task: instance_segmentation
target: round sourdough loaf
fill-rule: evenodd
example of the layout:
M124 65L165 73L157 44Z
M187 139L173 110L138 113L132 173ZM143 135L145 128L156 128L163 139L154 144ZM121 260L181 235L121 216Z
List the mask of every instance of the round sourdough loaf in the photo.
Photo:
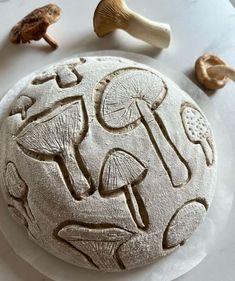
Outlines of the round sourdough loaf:
M0 130L0 185L9 210L13 217L25 227L31 239L46 250L63 260L82 267L110 272L134 268L154 262L158 258L170 253L185 243L203 220L212 201L216 178L216 150L212 132L207 120L196 103L171 80L155 70L132 61L116 57L75 57L48 67L24 80L23 88L14 87L12 91L17 97L9 107L8 115L3 119Z

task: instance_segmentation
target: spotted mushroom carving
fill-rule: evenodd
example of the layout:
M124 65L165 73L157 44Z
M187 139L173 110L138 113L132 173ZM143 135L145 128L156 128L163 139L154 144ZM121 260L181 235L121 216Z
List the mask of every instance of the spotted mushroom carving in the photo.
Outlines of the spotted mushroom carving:
M124 191L126 198L127 204L130 210L132 216L138 227L145 229L148 225L148 216L143 202L138 192L138 185L145 177L148 171L146 167L136 158L132 155L120 149L114 149L108 153L101 170L100 187L99 189L101 194L104 196L109 196L120 191Z
M176 212L171 219L164 233L163 238L163 249L167 249L175 247L179 245L183 245L185 242L192 234L201 223L205 217L207 210L207 206L205 202L198 200L193 200L180 207Z
M161 127L162 121L156 110L163 101L167 93L166 85L160 77L152 72L140 69L134 69L121 69L109 75L98 84L97 91L98 99L101 104L97 108L97 115L100 122L105 128L114 133L121 133L129 131L135 128L141 123L144 125L150 140L157 155L160 159L172 183L173 187L180 187L187 183L190 179L190 173L186 162L171 141L166 131L164 133ZM98 97L101 92L102 96Z
M77 101L72 104L56 108L55 110L38 120L29 123L17 136L16 141L25 153L32 157L35 155L36 159L38 154L40 155L50 157L51 161L56 159L60 166L62 174L66 173L69 176L64 176L64 178L68 178L67 185L72 195L76 199L81 199L82 196L86 196L90 189L90 185L87 179L84 175L79 165L84 166L81 155L78 160L78 146L86 135L88 123L85 111L84 106L81 106L82 101Z
M27 111L35 102L33 98L23 95L16 100L12 107L10 115L14 115L20 113L21 115L22 120L26 119L27 115Z
M19 223L24 225L28 230L29 234L33 235L30 231L29 225L38 227L39 226L35 223L35 219L30 208L27 200L28 192L28 187L24 181L19 174L15 164L12 162L8 162L5 173L5 184L9 195L11 199L11 203L7 206L11 214L15 220Z
M71 224L64 227L58 231L57 237L64 240L69 243L84 255L92 265L101 270L109 272L110 271L117 271L125 269L125 267L118 255L118 250L121 245L131 238L133 233L123 229L113 226L114 227L107 226L99 227L93 226L85 226L77 224Z
M196 144L200 144L205 155L207 166L211 166L213 164L214 158L214 151L211 132L207 121L203 115L196 109L189 105L183 105L182 108L181 114L182 120L186 134L189 140L194 143Z

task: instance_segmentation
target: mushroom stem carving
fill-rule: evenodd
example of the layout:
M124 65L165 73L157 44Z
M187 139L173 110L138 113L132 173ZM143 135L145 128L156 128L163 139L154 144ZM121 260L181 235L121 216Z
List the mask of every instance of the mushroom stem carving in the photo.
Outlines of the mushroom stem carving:
M114 226L110 227L95 228L94 226L81 226L78 224L72 224L64 227L58 231L58 237L64 240L72 245L77 249L87 256L89 261L96 267L101 270L108 271L118 271L121 269L125 269L125 267L119 258L117 251L120 246L125 242L130 239L132 233L120 228Z
M160 117L158 116L156 111L158 107L163 101L167 93L167 90L161 78L155 74L145 70L139 69L123 69L118 72L120 73L115 73L114 77L108 76L100 82L102 89L101 91L103 95L101 99L100 117L100 123L110 130L119 132L126 132L134 129L141 123L143 124L152 143L154 149L169 177L173 187L180 187L189 181L190 177L189 169L186 162L175 147L171 141Z
M56 109L46 116L37 121L35 121L26 126L17 136L17 142L24 151L27 151L41 155L54 157L55 156L59 157L63 163L63 167L60 166L63 175L65 170L69 177L69 181L68 188L75 199L80 199L84 193L86 196L90 186L80 167L75 155L75 145L79 144L82 141L86 134L87 126L87 121L83 109L80 108L80 102L76 101L71 105L60 107ZM82 162L82 158L80 157L79 161Z
M96 33L99 37L103 37L116 29L123 29L131 35L148 43L154 46L162 48L166 48L169 46L171 37L171 29L169 25L164 23L159 23L149 20L142 16L134 12L128 8L124 0L102 0L97 7L94 16L94 29Z
M198 58L195 64L195 73L196 77L201 84L207 89L215 90L224 87L228 80L229 79L235 81L235 69L232 68L227 65L222 59L215 55L211 54L204 54L204 55Z
M28 43L33 40L37 41L42 38L54 49L58 48L58 44L47 34L47 30L50 25L58 21L60 17L62 11L57 5L53 4L47 5L34 10L26 16L11 29L10 34L10 40L13 44Z
M100 185L99 189L101 194L105 196L115 193L121 190L125 192L128 207L134 220L139 228L143 228L147 227L147 221L144 221L146 217L146 211L143 202L138 202L136 196L133 191L133 187L135 186L137 191L138 184L144 179L146 175L148 170L142 163L129 153L125 152L124 150L118 149L112 149L108 154L104 162L101 170Z

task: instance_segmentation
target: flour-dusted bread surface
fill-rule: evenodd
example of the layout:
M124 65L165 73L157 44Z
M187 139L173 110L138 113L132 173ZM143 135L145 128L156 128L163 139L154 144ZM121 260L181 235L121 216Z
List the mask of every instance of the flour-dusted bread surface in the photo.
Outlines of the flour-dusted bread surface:
M92 57L80 58L75 58L58 63L32 75L25 82L23 90L14 87L11 92L18 96L9 107L8 115L2 121L0 131L0 185L9 210L15 220L25 227L31 239L46 250L63 260L82 267L111 272L134 268L154 262L158 258L170 253L185 243L205 217L212 200L215 188L216 170L216 151L212 131L206 118L196 103L167 77L148 67L122 58L112 57Z

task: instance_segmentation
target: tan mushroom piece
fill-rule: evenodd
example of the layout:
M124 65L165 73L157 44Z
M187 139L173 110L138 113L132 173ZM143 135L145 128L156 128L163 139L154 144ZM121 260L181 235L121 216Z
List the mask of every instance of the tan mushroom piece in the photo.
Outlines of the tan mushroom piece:
M37 41L42 38L54 49L58 48L58 44L47 34L47 28L52 24L58 21L60 17L62 11L57 5L53 4L47 5L34 10L26 16L13 27L10 32L10 40L13 44L28 43L33 40Z
M147 19L133 11L128 8L124 0L101 0L97 7L95 11L93 20L94 26L94 30L98 37L103 37L107 35L116 29L122 29L131 35L152 45L161 48L166 48L169 46L171 37L171 29L169 24L155 22Z
M235 69L233 69L227 65L224 61L217 56L213 54L204 54L204 55L198 58L195 64L195 74L198 81L207 89L215 90L224 87L228 80L229 79L235 81Z

